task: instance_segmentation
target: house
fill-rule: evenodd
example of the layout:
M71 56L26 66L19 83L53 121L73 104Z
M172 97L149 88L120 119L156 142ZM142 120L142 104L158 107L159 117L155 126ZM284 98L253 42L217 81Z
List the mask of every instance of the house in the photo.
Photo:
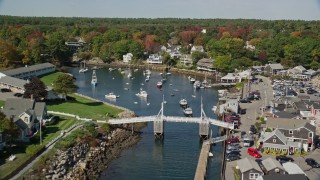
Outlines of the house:
M202 58L204 59L200 59L197 63L197 69L199 70L213 72L215 71L213 66L213 62L214 60L210 58Z
M6 116L8 118L14 122L20 130L21 134L19 139L23 141L27 141L36 133L39 128L39 122L47 116L47 111L46 104L43 102L37 102L33 99L26 99L8 98L5 103L4 107L2 111Z
M162 64L162 56L157 54L150 54L148 60L147 58L147 63L152 64Z
M204 50L203 46L192 46L191 51L191 55L192 53L197 51L198 52L204 52Z
M308 180L308 179L305 175L301 174L276 174L272 175L266 175L258 177L257 180Z
M245 44L244 48L250 51L254 51L255 50L255 46L251 45L249 41L246 41L246 46Z
M307 70L302 66L300 65L295 67L291 69L290 68L287 72L287 76L288 75L295 79L300 80L309 80L312 76L316 75L316 71L312 70L313 69L309 70Z
M180 62L186 66L191 65L193 63L192 58L193 57L189 54L183 54L182 56L181 54L180 61Z
M282 165L285 171L289 174L300 174L306 176L305 172L296 164L292 162L285 162L287 163L283 163Z
M239 107L239 103L238 99L229 99L225 102L227 103L221 104L219 110L221 111L218 113L222 114L224 112L229 111L233 112L238 113Z
M39 64L28 66L22 67L14 69L3 71L0 73L7 75L5 76L9 76L21 79L26 79L24 80L30 79L33 77L39 76L50 73L55 71L55 67L53 64L49 63L41 63L43 64Z
M264 67L265 72L269 74L270 75L278 75L279 72L285 69L283 67L280 63L277 64L267 64L265 68Z
M284 174L286 173L284 169L280 163L276 160L274 158L270 158L270 157L266 159L265 159L261 162L263 166L263 168L262 168L264 172L264 174L268 175L277 174Z
M73 41L65 42L65 44L69 49L73 51L77 51L79 49L85 44L87 43L80 37L77 37L74 39L78 41Z
M307 103L310 108L310 111L314 117L318 115L319 115L320 111L320 102L312 101L306 101L306 105Z
M241 173L241 180L256 180L258 177L263 175L263 173L261 169L257 163L253 160L246 157L246 158L241 159L237 161L237 168L238 166Z
M14 77L8 76L4 76L0 78L0 87L2 87L12 90L14 92L19 92L24 93L25 91L25 87L23 86L29 82L27 80L19 79Z
M273 132L274 134L271 135L276 135L277 137L280 141L270 142L271 140L267 142L274 144L282 144L286 146L285 148L278 148L284 150L284 149L292 151L298 150L301 148L306 151L311 150L313 149L313 145L314 139L316 135L316 127L310 124L307 120L299 119L276 118L268 117L266 123L266 128L270 128ZM278 145L272 145L272 148L277 148L277 146ZM267 141L268 138L267 138L263 141ZM265 144L262 145L265 147ZM281 133L277 132L280 131ZM282 137L284 136L285 138Z
M128 63L131 62L133 55L132 53L128 53L124 55L123 56L123 61L124 63Z
M238 79L236 76L235 77L233 73L228 73L228 74L221 78L221 83L235 83L239 80Z

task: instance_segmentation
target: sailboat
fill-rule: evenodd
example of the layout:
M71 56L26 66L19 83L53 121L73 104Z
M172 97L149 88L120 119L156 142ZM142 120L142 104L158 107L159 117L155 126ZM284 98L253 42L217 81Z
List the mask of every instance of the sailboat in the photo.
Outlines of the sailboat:
M93 70L92 77L91 84L95 86L97 85L97 79L96 72L97 71Z
M79 73L84 73L88 71L88 69L85 64L85 60L83 63L83 67L81 67L81 62L80 64L80 68Z

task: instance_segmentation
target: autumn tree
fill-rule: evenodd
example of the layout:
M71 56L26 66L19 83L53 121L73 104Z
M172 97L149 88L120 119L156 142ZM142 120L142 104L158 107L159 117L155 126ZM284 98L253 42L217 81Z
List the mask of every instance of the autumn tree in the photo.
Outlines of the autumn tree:
M45 84L39 79L39 78L35 77L31 79L30 82L24 85L25 90L24 94L24 98L31 98L31 96L37 101L43 101L47 96L48 92L47 92Z
M11 65L16 62L18 62L19 56L17 49L12 45L3 40L0 40L0 63L3 67L7 67Z
M150 53L151 53L155 52L156 48L156 47L158 44L156 42L156 36L154 35L146 35L144 43L145 49Z
M77 91L78 87L79 86L75 85L75 79L71 76L67 74L62 74L57 77L58 78L54 81L53 88L54 92L56 92L58 94L63 94L65 98L66 101L67 99L67 94L73 93Z
M186 45L191 44L193 44L195 38L197 34L195 31L183 31L179 33L179 37L181 38L182 43Z

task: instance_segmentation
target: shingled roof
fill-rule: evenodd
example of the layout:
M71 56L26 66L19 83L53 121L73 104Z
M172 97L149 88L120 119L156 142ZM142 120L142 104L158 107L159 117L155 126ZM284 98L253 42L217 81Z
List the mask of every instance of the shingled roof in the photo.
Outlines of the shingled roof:
M53 64L49 63L41 63L43 64L38 64L25 67L22 67L14 69L3 71L2 73L8 76L14 76L21 73L27 73L31 71L35 71L46 68L50 68L55 67Z

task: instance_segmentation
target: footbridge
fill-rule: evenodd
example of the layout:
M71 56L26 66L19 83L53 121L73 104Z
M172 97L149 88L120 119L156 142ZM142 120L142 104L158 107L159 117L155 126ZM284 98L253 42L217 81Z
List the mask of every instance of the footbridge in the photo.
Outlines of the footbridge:
M107 122L110 124L129 124L145 122L154 122L154 135L158 138L162 138L164 133L164 122L169 122L190 123L198 123L199 125L199 135L204 139L208 139L209 137L209 125L213 125L228 129L234 129L234 128L233 124L232 124L207 117L203 109L203 105L201 100L201 116L199 117L191 117L169 116L164 116L164 105L163 101L161 104L161 108L158 114L159 115L128 118L116 119L111 119Z

